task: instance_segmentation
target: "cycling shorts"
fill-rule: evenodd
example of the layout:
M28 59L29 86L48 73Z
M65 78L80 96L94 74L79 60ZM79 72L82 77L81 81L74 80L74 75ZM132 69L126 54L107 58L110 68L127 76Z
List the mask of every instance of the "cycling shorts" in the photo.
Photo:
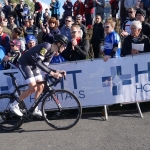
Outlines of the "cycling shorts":
M41 72L36 65L30 65L29 62L28 64L26 59L25 59L20 59L19 62L19 69L24 77L27 83L28 84L33 82L42 81L43 81L43 78Z

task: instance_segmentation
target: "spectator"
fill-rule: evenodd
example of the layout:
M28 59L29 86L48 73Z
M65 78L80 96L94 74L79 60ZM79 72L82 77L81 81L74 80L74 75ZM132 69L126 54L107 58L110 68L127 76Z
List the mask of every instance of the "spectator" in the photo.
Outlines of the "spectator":
M25 50L21 53L22 55L30 49L34 47L36 44L36 38L32 35L27 35L26 40L26 45L27 43L26 48L26 50Z
M38 26L37 28L34 24L34 20L30 15L27 20L26 18L26 22L28 23L30 24L25 27L27 28L24 28L25 30L24 29L25 37L28 35L34 35L36 38L38 34ZM29 22L27 22L27 21L28 21Z
M14 28L12 31L12 39L14 40L18 40L18 44L20 41L20 49L19 47L20 52L24 51L25 49L25 43L23 39L21 39L23 38L19 36L22 34L22 30L23 31L21 27L17 27L19 28Z
M138 1L140 0L124 0L124 6L127 11L128 11L129 8L139 8L139 2Z
M82 39L81 34L81 30L79 25L73 25L71 28L71 33L72 37L70 42L68 44L66 50L65 49L63 53L62 54L62 55L66 60L71 61L82 60L86 59L87 55L88 55L89 45L89 41L86 39Z
M48 12L48 7L47 9L46 7L45 12L43 15L43 24L46 24L47 22L47 17L51 16L50 15Z
M82 16L81 15L77 15L76 18L76 22L75 23L80 26L81 30L83 31L83 35L82 38L85 38L87 34L86 26L82 24Z
M72 16L72 11L73 5L71 1L72 0L67 0L63 3L65 4L61 7L65 10L64 11L63 18L61 24L64 24L65 22L66 17L68 16Z
M56 19L57 18L51 17L48 22L48 25L46 27L42 26L43 34L42 40L45 42L48 42L52 44L53 43L53 39L54 35L59 34L60 34L60 30L58 28L58 23Z
M0 23L5 20L5 15L2 11L0 14Z
M92 21L94 17L94 11L93 4L93 0L85 0L84 3L85 10L85 14L86 24L85 22L86 26L91 25L92 25Z
M116 14L118 13L119 7L118 5L119 1L120 0L112 0L110 1L111 9L111 13L113 18L116 18Z
M0 45L0 70L3 70L3 65L2 64L5 54L6 54L5 49L4 47Z
M36 44L36 40L35 36L31 35L29 35L26 37L26 42L28 50L29 49L33 48Z
M100 58L100 47L104 45L104 31L103 24L101 22L101 17L100 15L96 15L96 19L95 23L93 27L93 32L91 40L92 47L93 45L94 58Z
M59 25L60 11L60 5L61 5L59 1L57 0L52 0L52 3L50 4L51 16L51 17L55 17L58 22L58 26Z
M71 1L72 0L67 0L63 3L65 4L61 7L64 9L64 16L63 14L64 19L68 16L72 16L72 11L73 5Z
M20 50L20 44L21 46L20 41L16 40L12 40L11 42L10 40L10 48L11 46L10 52L6 55L5 55L4 59L3 66L5 70L8 69L9 69L12 67L7 63L10 62L16 66L18 66L18 61L21 55Z
M95 11L96 15L100 15L103 21L104 17L104 12L105 0L95 0L95 4L96 10Z
M131 25L131 35L128 35L124 40L123 46L122 47L122 51L121 55L124 56L132 54L132 55L135 54L147 52L150 52L149 46L150 46L149 38L141 32L142 30L142 25L140 21L133 21ZM132 44L134 43L135 44L144 44L143 49L143 51L140 51L137 49L132 48Z
M15 21L14 17L10 15L9 18L9 24L7 25L8 29L12 30L13 28L17 28L17 25L13 22Z
M5 18L8 19L8 17L11 13L11 7L8 2L7 0L4 1L5 4L3 8L2 9L3 13L5 14Z
M141 0L141 8L145 10L146 12L146 18L147 20L150 16L150 0Z
M79 15L83 16L84 12L84 8L85 10L84 5L81 0L77 0L74 4L73 8L74 18L75 19L77 15Z
M138 9L136 13L136 20L138 20L142 22L142 33L148 37L150 40L150 24L145 21L146 13L146 11L142 9Z
M40 28L40 20L42 16L42 10L43 10L42 6L40 2L37 2L37 0L33 0L34 4L35 3L34 7L34 11L35 21L36 27Z
M121 35L124 37L130 34L131 32L130 26L133 21L135 20L135 16L136 12L135 8L129 8L128 11L129 19L126 20L123 24L122 31Z
M72 40L71 39L71 28L73 21L72 22L72 18L73 17L69 16L67 17L66 17L65 21L65 25L61 28L60 33L68 38L68 41Z
M17 15L19 23L19 26L22 26L23 24L23 20L22 11L23 13L24 0L20 0L20 4L17 4L15 8L15 11Z
M101 50L101 54L103 51L104 55L104 61L106 61L110 58L116 57L116 58L120 57L121 49L121 40L119 36L114 30L115 26L115 22L112 20L110 19L106 21L104 25L104 31L106 35L104 42L104 52L102 48Z
M62 56L60 53L56 52L52 58L50 62L50 64L57 63L59 63L66 62L66 61Z
M24 21L28 16L30 13L29 8L27 4L24 4L23 7L23 12L21 13L23 18L23 23Z
M3 29L3 33L6 33L10 38L11 40L12 35L11 30L7 28L8 20L6 19L4 19L1 24L2 24Z

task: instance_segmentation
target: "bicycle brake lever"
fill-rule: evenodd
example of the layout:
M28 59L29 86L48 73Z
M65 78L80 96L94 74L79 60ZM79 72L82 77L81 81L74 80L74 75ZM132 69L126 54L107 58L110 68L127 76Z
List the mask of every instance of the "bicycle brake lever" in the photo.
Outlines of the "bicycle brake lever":
M64 76L64 80L66 80L66 76Z

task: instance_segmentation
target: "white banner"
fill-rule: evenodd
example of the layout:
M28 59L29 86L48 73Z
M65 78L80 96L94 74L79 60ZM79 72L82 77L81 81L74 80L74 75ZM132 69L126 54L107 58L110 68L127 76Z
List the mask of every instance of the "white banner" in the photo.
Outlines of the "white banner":
M94 59L93 61L89 60L73 62L63 63L64 64L51 65L51 69L52 68L60 70L65 70L67 73L66 80L59 84L54 88L58 89L62 88L67 89L75 94L79 99L83 107L100 106L107 104L111 104L128 102L141 101L145 101L150 99L150 53L146 54L137 55L121 58L117 58L109 59L106 63L101 59ZM13 92L13 86L10 77L3 75L3 72L14 72L19 70L14 69L12 70L0 71L0 78L1 76L0 85L0 92L2 93ZM14 76L18 77L17 78L17 83L20 85L25 82L20 72ZM25 100L28 106L28 107L32 104L34 100L34 96L33 95Z

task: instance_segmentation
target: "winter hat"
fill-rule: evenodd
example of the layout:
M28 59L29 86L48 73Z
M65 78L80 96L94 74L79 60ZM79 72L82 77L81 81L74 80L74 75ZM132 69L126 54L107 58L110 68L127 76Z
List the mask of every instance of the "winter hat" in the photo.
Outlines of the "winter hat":
M35 36L32 35L28 35L26 38L26 44L27 44L31 41L35 41L36 43L36 39Z

